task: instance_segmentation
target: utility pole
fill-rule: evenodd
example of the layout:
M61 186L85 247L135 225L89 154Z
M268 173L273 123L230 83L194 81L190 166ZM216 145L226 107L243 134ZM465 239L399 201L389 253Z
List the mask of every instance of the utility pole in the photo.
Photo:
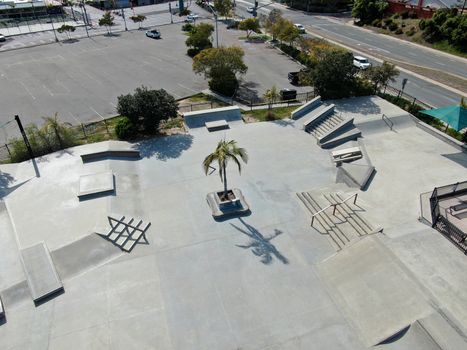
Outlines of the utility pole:
M124 10L125 9L121 8L121 12L123 20L124 20L125 30L126 31L128 31L126 20Z
M219 46L218 35L218 16L216 12L212 6L208 3L208 5L210 8L214 16L215 20L215 24L216 40L216 48L220 47Z
M171 24L173 24L173 17L171 4L169 1L168 5L169 3L169 9L171 20Z
M50 15L49 13L49 18L51 22L52 27L56 43L57 42L59 42L59 41L57 37L53 22L53 20Z
M17 123L23 138L25 144L27 149L30 156L30 159L34 159L34 155L30 144L26 134L23 127L20 119L18 115L15 115L15 120Z

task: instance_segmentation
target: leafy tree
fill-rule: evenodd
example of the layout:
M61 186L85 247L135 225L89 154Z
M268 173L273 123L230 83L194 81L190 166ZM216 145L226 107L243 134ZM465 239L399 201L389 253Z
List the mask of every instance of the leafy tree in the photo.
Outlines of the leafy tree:
M165 120L176 117L178 108L176 100L163 89L155 90L149 90L147 87L143 86L134 90L134 94L122 95L118 97L117 110L120 115L125 116L138 128L141 126L147 131L151 132L157 129L161 120Z
M122 140L129 139L131 139L136 133L137 129L135 126L128 117L121 117L123 118L119 119L115 127L115 132L117 137Z
M187 39L185 43L189 48L188 55L192 57L196 55L201 51L208 48L212 48L211 36L214 31L213 25L206 23L200 23L192 28Z
M376 19L381 19L389 6L387 2L382 0L354 0L354 4L352 10L352 16L359 19L359 21L365 24L370 23Z
M364 71L364 77L371 81L374 87L374 92L376 93L379 87L386 85L389 81L394 82L396 77L399 75L399 71L394 67L396 66L388 62L384 61L382 65L378 66L373 66Z
M110 11L106 11L103 15L99 20L98 22L99 26L105 26L109 35L111 34L111 27L115 24L114 21L114 16L111 15Z
M233 9L233 2L230 0L214 0L214 8L217 13L221 16L227 17L230 16L231 13Z
M227 194L228 190L227 183L226 168L229 161L233 161L237 164L239 172L241 173L241 164L239 158L245 163L249 162L248 161L248 156L247 151L243 148L238 147L236 141L232 140L228 141L224 140L220 140L214 152L210 154L204 159L203 164L203 168L206 175L209 173L210 167L212 163L217 161L219 169L219 175L224 186L224 193L223 198L227 199Z
M279 24L281 29L280 30L278 37L281 42L283 41L288 42L290 46L292 46L294 41L298 39L300 35L300 31L296 28L292 22L288 20L284 20L280 23Z
M268 109L271 109L274 102L279 99L280 95L278 90L276 86L274 85L270 88L272 89L268 89L263 96L268 102Z
M312 82L316 91L324 98L342 98L350 96L355 88L356 84L356 74L358 69L353 64L353 56L351 52L338 49L324 49L317 53L317 62L307 75L308 79Z
M70 38L71 40L70 33L70 32L74 32L76 28L75 27L71 25L63 24L61 27L57 28L57 30L60 34L61 33L65 32L69 40Z
M147 18L146 16L142 15L137 15L135 16L131 16L130 18L134 23L138 23L139 25L139 29L141 29L142 25L142 24Z
M218 48L210 48L202 51L193 58L193 71L198 74L204 74L205 79L210 79L209 84L211 89L225 95L232 96L238 86L237 74L245 74L248 68L243 61L244 51L239 47L222 47Z
M247 36L247 40L253 32L258 32L260 28L259 22L257 18L249 18L244 20L239 23L239 29L242 30L246 31Z
M279 9L273 9L268 15L265 21L264 25L267 32L271 33L272 37L273 37L273 41L275 41L281 30L281 24L284 20L282 13Z

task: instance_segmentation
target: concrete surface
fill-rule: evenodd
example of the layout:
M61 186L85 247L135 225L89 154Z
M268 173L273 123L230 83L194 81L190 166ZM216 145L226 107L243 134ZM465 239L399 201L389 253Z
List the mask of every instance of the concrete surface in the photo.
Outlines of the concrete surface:
M385 226L384 234L377 234L376 245L368 237L336 254L326 237L310 228L310 215L300 205L296 192L335 186L336 169L327 151L319 148L312 136L296 128L288 120L238 125L221 133L197 132L142 141L131 145L140 151L141 159L132 161L112 159L82 164L79 154L101 148L102 144L82 146L38 159L36 172L30 161L14 167L0 167L13 178L5 187L4 194L21 179L26 182L4 196L14 229L5 231L20 249L45 240L58 264L65 293L37 307L33 304L19 272L9 271L11 284L0 290L7 316L0 328L1 348L69 349L252 349L256 350L363 349L403 327L442 311L445 338L436 332L437 322L424 326L433 338L447 343L456 333L465 344L467 323L466 258L454 246L437 232L417 221L419 194L465 176L465 166L445 156L456 152L454 148L431 136L403 119L403 111L377 98L361 98L336 102L336 108L355 114L354 121L370 121L382 114L402 118L393 131L375 122L363 132L367 152L378 171L368 191L359 193L357 204L367 220ZM218 172L205 176L201 163L223 137L235 140L249 152L249 161L240 174L230 164L227 171L230 186L240 188L253 209L250 216L215 222L205 199L207 193L223 189ZM88 240L89 234L106 225L107 214L113 212L152 221L149 244L140 244L129 254L117 254L103 247L103 242ZM114 172L118 186L116 195L82 202L77 200L73 187L80 175L107 170ZM15 261L2 253L14 245L0 246L0 265ZM426 342L414 336L413 350L425 350ZM358 249L359 243L370 249Z
M112 192L115 190L114 177L113 173L110 170L105 172L85 175L80 176L79 180L79 184L77 196L82 199L87 196L99 194L104 194Z

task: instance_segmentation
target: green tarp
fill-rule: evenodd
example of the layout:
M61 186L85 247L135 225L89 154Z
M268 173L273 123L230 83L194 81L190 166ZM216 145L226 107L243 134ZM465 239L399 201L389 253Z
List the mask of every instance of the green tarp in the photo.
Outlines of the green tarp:
M454 106L450 106L436 109L428 110L422 110L419 112L436 118L446 123L455 130L459 131L467 127L467 108L461 107L459 104Z

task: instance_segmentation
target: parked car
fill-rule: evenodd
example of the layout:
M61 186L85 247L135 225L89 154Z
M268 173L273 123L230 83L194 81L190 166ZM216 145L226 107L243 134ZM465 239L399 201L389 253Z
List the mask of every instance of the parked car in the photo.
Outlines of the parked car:
M296 23L293 25L298 29L300 33L304 33L306 32L305 28L302 24Z
M0 32L0 42L5 42L6 41L6 37L2 34Z
M159 30L155 29L151 29L153 30L146 31L146 36L154 39L159 39L161 38L161 34Z
M299 85L297 86L303 85L300 80L300 73L305 72L305 73L309 72L309 69L305 68L299 71L293 72L289 72L288 74L288 78L289 82L293 85Z
M255 8L253 7L247 7L247 12L249 13L253 13Z
M370 66L371 68L371 63L369 62L367 58L360 56L354 56L353 63L354 66L360 69L364 70L369 68Z
M295 100L297 96L297 91L293 89L281 89L280 92L281 100L285 100L283 101L290 100Z
M191 14L187 16L185 20L186 23L194 23L199 17L199 15L197 14Z

